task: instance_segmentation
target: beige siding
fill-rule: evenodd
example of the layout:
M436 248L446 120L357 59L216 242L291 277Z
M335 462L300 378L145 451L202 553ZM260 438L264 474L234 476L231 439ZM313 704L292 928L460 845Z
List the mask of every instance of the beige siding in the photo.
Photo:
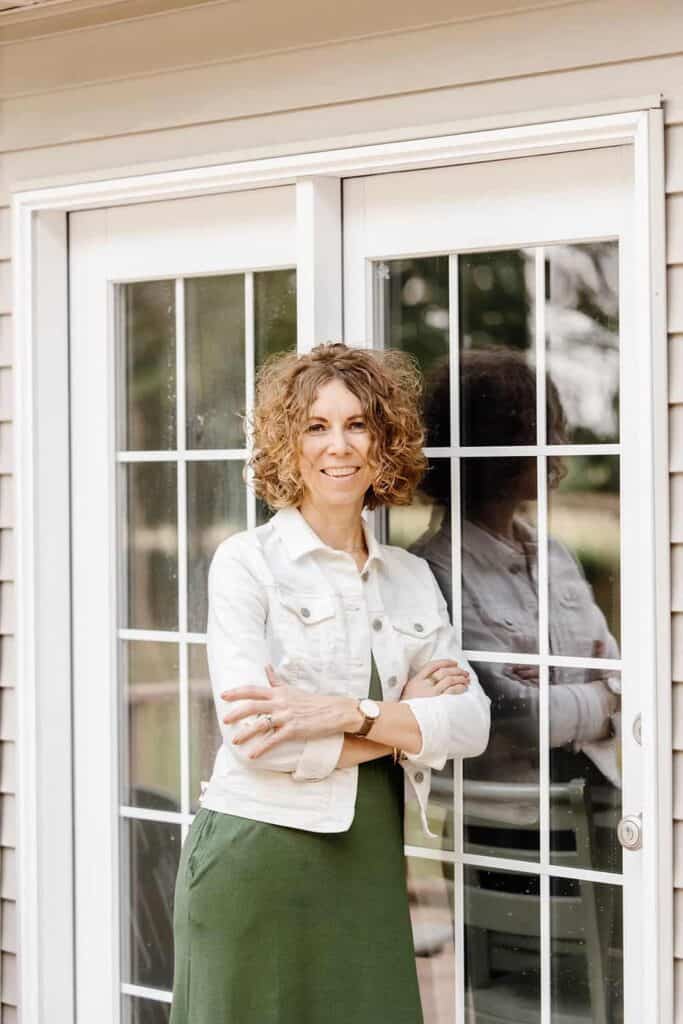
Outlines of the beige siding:
M531 4L522 0L463 0L454 19L449 0L397 0L375 4L320 5L308 0L272 6L265 23L258 5L218 3L3 46L0 77L3 114L0 136L0 1024L16 1020L15 703L14 487L10 190L17 184L77 179L317 148L329 140L368 132L428 135L432 125L467 121L483 127L504 116L522 123L546 116L539 111L662 93L665 101L666 151L671 507L674 828L676 1021L683 1023L683 52L672 52L683 37L683 8L666 0L652 0L644 18L642 0L590 0L578 3Z

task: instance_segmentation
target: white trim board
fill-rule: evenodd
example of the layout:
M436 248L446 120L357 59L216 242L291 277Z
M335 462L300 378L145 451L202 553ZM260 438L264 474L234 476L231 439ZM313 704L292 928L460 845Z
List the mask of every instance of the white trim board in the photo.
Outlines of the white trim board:
M667 492L666 323L663 198L663 120L661 110L640 110L491 130L336 148L331 150L176 170L18 192L13 196L13 246L16 352L18 656L19 844L20 967L19 996L23 1024L41 1024L55 1018L77 1021L73 998L73 910L70 899L73 860L69 861L71 826L70 649L68 619L71 598L68 565L69 500L68 495L68 328L66 294L67 243L66 218L69 211L303 182L324 177L329 179L617 145L633 145L635 169L634 206L639 244L634 279L640 292L638 336L650 340L653 379L644 382L644 402L653 412L657 450L652 453L653 477L646 483L647 520L652 526L642 543L649 544L658 615L651 627L653 661L657 655L657 682L642 721L649 754L650 806L646 807L645 904L656 911L645 918L645 986L653 1024L668 1024L673 1015L673 956L671 830L671 693L669 663L668 557L669 538L662 498ZM62 841L59 919L47 895L56 887L52 856L56 836ZM37 537L56 523L61 544L40 545Z

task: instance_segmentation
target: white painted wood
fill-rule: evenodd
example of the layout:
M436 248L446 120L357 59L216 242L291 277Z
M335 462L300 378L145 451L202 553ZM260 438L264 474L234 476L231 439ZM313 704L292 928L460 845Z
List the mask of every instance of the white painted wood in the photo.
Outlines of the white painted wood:
M340 340L342 336L342 302L340 289L342 250L341 225L341 181L336 176L301 179L296 183L297 260L297 337L302 350L308 351L317 343Z
M16 850L9 848L4 848L0 850L0 897L3 899L16 899Z
M0 474L7 474L13 472L15 463L14 427L12 423L8 422L0 422Z
M674 837L674 887L683 889L683 822L674 823L673 833Z
M673 816L676 821L683 821L683 752L675 751L673 755L674 802L673 807L674 812Z
M18 789L21 794L18 825L21 856L19 863L18 897L21 908L19 943L22 950L22 1011L30 1021L41 1021L48 1012L65 1019L73 1019L72 847L68 824L72 821L72 788L70 616L68 353L66 265L63 256L66 245L66 217L53 213L30 224L30 234L15 250L18 266L23 256L30 260L34 282L45 298L35 309L20 291L17 324L27 332L17 359L16 404L23 412L17 423L17 524L17 576L24 584L19 588L17 690ZM59 877L59 886L47 881Z
M5 847L16 847L16 799L14 795L4 794L0 796L0 846Z
M12 420L14 412L14 391L12 373L11 368L0 368L0 420Z
M0 740L16 740L16 722L15 689L12 687L4 687L0 689Z
M683 957L683 891L676 891L674 894L674 955L679 958Z
M0 580L13 580L15 576L15 549L14 532L10 529L0 529Z
M683 193L683 122L669 127L666 133L666 160L667 166L666 185L667 193Z
M668 364L669 368L669 401L672 403L683 403L683 334L674 334L669 337L669 344L668 348L669 356Z
M18 991L17 980L17 959L15 955L3 952L0 962L0 979L3 1004L15 1005L17 1004ZM3 1018L6 1012L4 1005L3 1005Z
M683 265L676 265L669 268L667 288L669 297L668 314L668 329L670 333L683 333Z
M15 589L14 583L9 581L0 582L0 633L10 633L14 634L16 631L16 612Z
M12 306L11 293L12 288L11 275L11 264L9 260L0 261L0 310L7 312L11 310Z
M12 365L13 359L12 348L13 350L12 339L12 321L11 316L0 316L0 366L8 366Z
M672 678L676 681L683 682L683 614L678 613L674 613L671 618L672 640Z
M14 481L12 476L6 475L0 476L0 527L4 528L13 527L15 522L14 509Z
M114 355L116 348L113 282L176 277L177 380L182 394L185 376L184 316L180 275L203 275L297 265L296 189L282 187L78 213L70 218L71 294L80 298L71 304L72 488L73 559L75 795L76 921L77 1003L80 1019L118 1022L121 981L119 959L119 912L121 893L117 814L119 798L117 723L119 699L117 637L140 631L118 630L117 589L119 584L115 473L117 465L115 436ZM184 787L181 813L166 818L158 813L126 808L122 816L172 821L188 826L190 794ZM187 768L188 723L187 662L181 672L183 723L180 730L181 762ZM181 439L178 451L158 453L160 459L178 461L181 487L186 455L182 441L184 406L181 402L179 425ZM179 584L185 592L185 541L179 544ZM178 491L179 531L185 524L184 491ZM179 604L181 634L186 627L187 605L183 597ZM140 459L140 453L126 453L125 462ZM150 633L156 641L178 635ZM100 680L97 690L91 686L94 675Z
M667 493L666 374L661 352L665 353L664 281L663 128L660 118L643 122L643 136L633 152L617 149L557 155L481 165L368 176L344 182L345 331L348 341L357 338L372 320L368 262L402 257L601 237L619 237L621 250L622 402L638 413L622 422L622 521L624 720L631 721L643 711L644 745L640 749L629 734L624 734L624 808L643 811L649 839L644 855L624 858L625 906L627 943L625 976L627 1013L640 1021L640 965L644 963L644 979L665 975L672 956L666 920L671 888L670 848L666 837L670 827L670 773L666 751L670 749L670 690L668 660L668 502L659 502L652 514L650 495ZM652 931L640 947L643 891L662 910ZM669 1020L670 993L665 981L650 1012L659 1020ZM644 552L642 538L656 530L657 541ZM631 231L634 213L637 233Z
M683 683L672 682L672 718L673 726L672 745L674 750L683 751Z
M0 686L15 686L16 677L15 656L15 640L14 636L8 635L0 636Z
M10 741L2 741L0 744L0 792L13 794L16 790L16 748L14 743Z
M11 224L9 207L0 208L0 260L11 259Z
M674 474L670 475L670 505L671 539L672 543L683 543L683 474Z
M672 612L683 612L683 544L673 544L671 550L671 577L672 581L671 590L671 608Z
M678 263L683 265L683 193L677 193L668 196L666 206L667 232L667 262L671 264Z
M669 412L669 429L670 459L669 466L671 473L683 473L683 405L675 405L670 407Z

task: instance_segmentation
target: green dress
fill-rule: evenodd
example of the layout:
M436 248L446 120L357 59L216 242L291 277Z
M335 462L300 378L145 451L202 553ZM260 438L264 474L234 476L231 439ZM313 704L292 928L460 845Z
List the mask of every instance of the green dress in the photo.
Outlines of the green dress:
M389 756L360 765L354 820L348 832L323 834L256 821L201 808L195 817L183 847L176 884L174 912L175 970L170 1024L423 1024L408 904L403 843L403 771ZM382 699L381 685L373 659L369 696Z

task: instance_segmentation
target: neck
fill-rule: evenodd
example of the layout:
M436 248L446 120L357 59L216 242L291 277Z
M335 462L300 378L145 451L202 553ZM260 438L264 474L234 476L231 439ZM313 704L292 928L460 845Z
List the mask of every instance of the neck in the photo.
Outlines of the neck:
M473 522L481 524L492 532L509 539L514 540L514 534L513 525L517 502L492 502L484 506L470 509L468 516Z
M362 503L347 506L321 508L305 497L298 509L308 524L323 542L334 549L346 551L363 550L365 546L361 518Z

